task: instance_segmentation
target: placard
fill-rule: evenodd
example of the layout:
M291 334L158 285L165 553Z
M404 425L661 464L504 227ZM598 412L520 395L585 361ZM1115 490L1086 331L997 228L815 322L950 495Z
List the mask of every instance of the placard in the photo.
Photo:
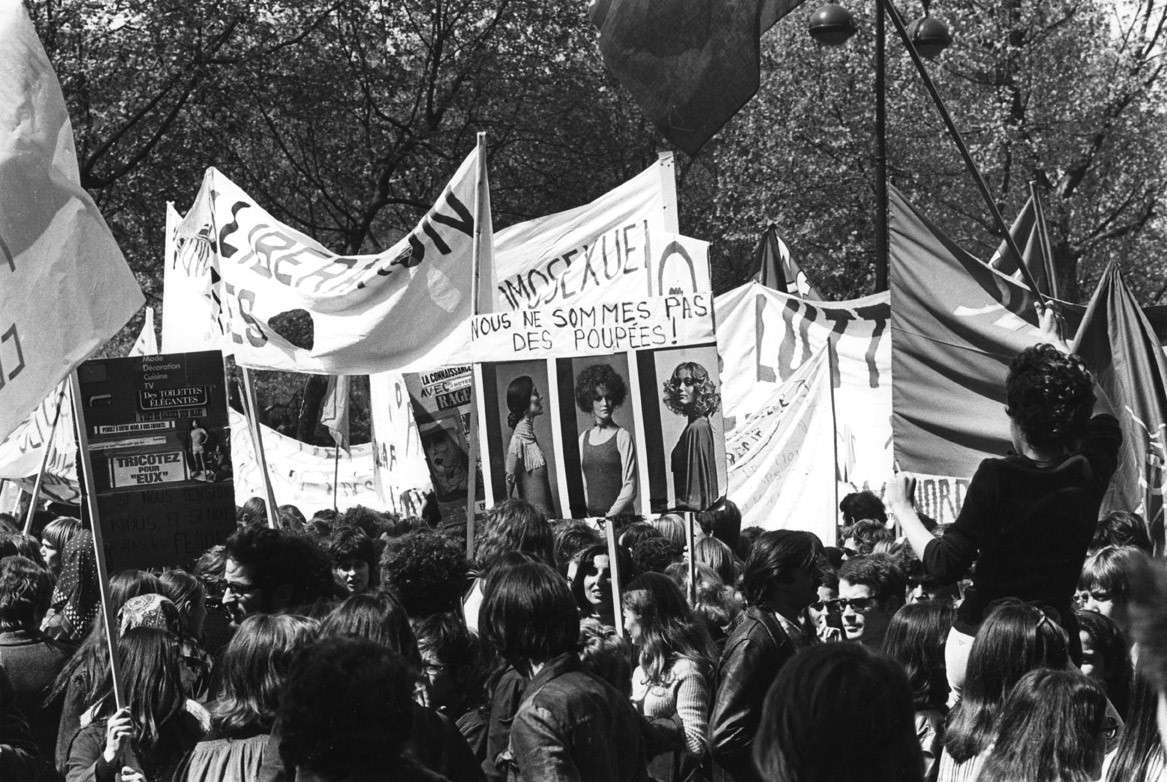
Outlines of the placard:
M230 440L222 355L217 351L90 360L79 367L84 423L90 444L87 458L93 474L109 570L188 565L208 548L223 542L236 526Z

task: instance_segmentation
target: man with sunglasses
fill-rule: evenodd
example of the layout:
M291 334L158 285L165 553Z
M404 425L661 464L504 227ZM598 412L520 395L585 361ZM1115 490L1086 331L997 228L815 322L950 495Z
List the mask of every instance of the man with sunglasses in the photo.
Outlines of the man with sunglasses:
M887 554L871 554L846 560L839 572L839 597L834 605L841 611L843 627L847 640L860 642L872 649L879 650L891 618L904 602L906 579L899 565Z

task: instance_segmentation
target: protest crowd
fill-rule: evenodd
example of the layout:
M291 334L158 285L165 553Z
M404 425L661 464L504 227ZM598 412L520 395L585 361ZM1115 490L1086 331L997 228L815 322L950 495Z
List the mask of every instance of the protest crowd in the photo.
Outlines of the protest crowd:
M856 492L841 501L841 546L827 546L810 532L741 528L741 511L728 499L696 515L692 548L681 516L552 522L525 500L507 499L485 514L468 562L463 528L356 507L341 512L281 506L273 529L259 497L239 509L235 533L197 558L157 572L130 570L111 575L109 589L124 707L115 709L91 532L76 518L41 513L37 536L21 534L8 516L0 550L0 766L4 780L457 780L1159 780L1167 777L1156 714L1167 701L1167 571L1156 561L1143 519L1118 510L1097 518L1122 439L1113 416L1096 413L1091 377L1076 356L1043 343L1016 356L1006 385L1016 453L981 463L957 521L942 528L916 512L908 479L891 480L884 497Z
M434 200L408 200L423 216L389 248L363 255L376 210L340 256L277 218L212 165L185 217L167 203L162 350L149 308L129 357L97 357L146 300L80 174L64 93L21 1L0 3L0 424L0 540L0 782L1167 782L1167 563L1163 562L1167 456L1167 307L1139 303L1112 262L1086 306L1060 299L1037 191L1008 230L896 10L889 13L1007 240L989 263L961 250L882 176L881 255L876 294L847 301L821 301L770 226L751 282L714 298L707 242L680 234L672 153L591 203L494 230L485 131ZM649 36L629 9L660 28L653 46L715 65L800 3L747 3L744 32L691 49L691 28L714 24L680 3L684 23L661 24L653 3L592 3L604 58L626 85ZM715 68L711 104L648 100L664 136L693 157L744 99ZM313 376L321 392L295 427L274 428L253 387L252 370ZM368 376L368 415L359 444L350 437L349 378ZM671 72L636 91L640 99L669 87ZM328 24L333 8L276 51ZM455 163L430 137L407 140ZM377 198L395 201L387 173Z

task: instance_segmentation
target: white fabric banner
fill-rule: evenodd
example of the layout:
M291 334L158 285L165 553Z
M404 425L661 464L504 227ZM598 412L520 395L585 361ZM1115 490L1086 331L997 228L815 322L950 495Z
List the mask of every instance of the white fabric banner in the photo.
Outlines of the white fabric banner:
M394 503L405 504L403 498L417 492L425 493L431 490L432 482L416 425L406 384L401 373L378 373L370 377L370 412L373 436L373 449L376 486L387 508Z
M0 0L0 437L8 436L69 372L120 329L143 303L142 293L94 202L81 186L71 125L57 78L20 0Z
M209 291L221 334L218 345L244 366L325 374L364 374L447 363L449 354L465 342L464 323L470 317L475 187L480 168L477 148L466 158L431 209L408 235L381 254L342 256L329 251L309 237L277 221L242 190L214 168L208 169L196 200L179 227L179 264L197 279L209 279ZM309 316L312 346L294 344L274 329L271 321L296 311ZM489 224L480 232L487 245L492 235ZM488 247L483 262L490 263Z
M726 451L730 497L742 510L743 526L758 526L764 529L795 529L813 532L827 545L834 545L836 533L835 477L831 378L828 350L824 345L781 385L769 387L767 399L758 410L740 418L732 433L727 436Z
M274 494L278 504L294 504L308 517L319 510L333 508L335 450L301 443L264 425L262 435ZM350 454L340 453L337 503L340 511L360 504L378 511L388 510L408 515L419 515L424 499L421 491L407 491L382 499L377 491L372 443L352 446ZM231 410L229 414L231 433L231 448L236 504L240 505L253 496L265 497L263 478L246 419L241 413Z
M829 343L832 348L831 374L835 395L839 475L846 485L840 492L869 488L879 494L892 468L891 433L891 355L888 325L891 313L887 293L841 302L808 302L752 282L717 297L715 304L718 348L723 361L722 394L728 436L732 436L737 422L767 406L775 389Z
M67 383L63 382L35 408L31 416L20 423L14 431L0 443L0 478L18 482L31 493L46 447L51 448L42 490L48 495L64 501L71 501L79 497L79 488L76 481L76 445L70 392ZM53 420L62 388L65 392L60 405L60 413L55 432L53 430Z
M665 215L675 208L666 186L673 176L672 161L666 158L588 204L507 227L495 234L493 249L497 282L493 311L498 312L562 305L583 306L611 301L710 291L707 242L671 233Z

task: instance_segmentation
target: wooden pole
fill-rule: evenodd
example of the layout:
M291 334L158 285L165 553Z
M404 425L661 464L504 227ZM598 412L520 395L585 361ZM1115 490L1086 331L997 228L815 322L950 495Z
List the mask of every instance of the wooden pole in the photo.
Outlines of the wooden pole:
M52 449L52 445L59 419L65 394L66 385L61 383L54 414L48 435L44 442L44 452L34 484L26 518L23 529L23 534L27 535L31 534L34 516L44 476Z
M1017 259L1026 284L1039 302L1046 304L1046 298L1037 285L1031 273L1022 261L1023 257L1007 225L982 176L934 83L929 74L921 56L916 48L896 7L893 0L881 0L910 56L948 132L959 152L1009 250Z
M274 493L270 479L262 437L262 428L258 415L257 403L251 379L250 368L241 365L243 379L245 403L248 408L247 412L263 477L266 496L267 514L269 527L273 529L279 529L277 509Z
M340 445L334 445L334 473L333 508L334 512L338 512L338 495L339 489L338 482L340 454Z
M95 551L96 572L104 623L104 638L108 649L115 705L118 710L126 706L123 689L114 628L116 624L109 588L109 581L102 530L98 508L83 407L83 401L78 373L76 369L69 375L72 394L72 407L79 454L78 467L84 492L84 501L87 508Z
M697 601L696 563L695 554L695 542L694 513L689 512L685 514L686 516L686 530L688 577L689 578L688 595L691 606L695 606Z
M489 215L489 188L486 172L486 132L478 132L476 138L476 160L471 279L471 318L482 312L488 312L493 308L487 303L493 298L493 289L484 294L481 286L483 233L487 227ZM471 399L471 421L468 436L468 461L466 527L466 557L472 562L475 548L477 485L480 419L478 411L479 400L478 395L477 373L472 366ZM488 280L492 279L492 275L488 273ZM492 263L492 258L486 259Z
M614 519L606 519L601 522L604 526L609 558L611 577L611 592L614 611L613 622L617 634L622 638L625 634L623 621L619 566L618 561L618 544L616 536Z

